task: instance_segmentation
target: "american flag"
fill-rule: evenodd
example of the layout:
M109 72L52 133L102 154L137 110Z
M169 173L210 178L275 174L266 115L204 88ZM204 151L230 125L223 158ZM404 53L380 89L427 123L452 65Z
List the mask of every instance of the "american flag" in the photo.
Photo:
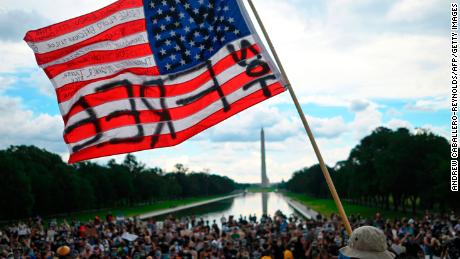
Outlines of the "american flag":
M54 86L65 126L64 139L70 150L69 163L105 156L176 145L247 108L286 90L277 70L256 32L241 0L120 0L110 5L91 13L27 33L24 39L35 53L37 63L45 72Z

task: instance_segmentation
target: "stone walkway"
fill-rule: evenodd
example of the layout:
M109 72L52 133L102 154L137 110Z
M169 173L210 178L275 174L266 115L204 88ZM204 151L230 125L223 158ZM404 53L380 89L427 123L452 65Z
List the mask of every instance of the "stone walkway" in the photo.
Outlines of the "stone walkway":
M316 218L319 213L309 208L302 203L292 199L284 195L283 196L284 198L289 205L295 209L295 210L306 218L311 219L316 219Z

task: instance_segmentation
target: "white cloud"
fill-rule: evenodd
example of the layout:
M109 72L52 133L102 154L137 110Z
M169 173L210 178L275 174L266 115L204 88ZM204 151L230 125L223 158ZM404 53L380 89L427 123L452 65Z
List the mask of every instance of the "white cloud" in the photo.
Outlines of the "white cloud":
M37 67L35 59L32 50L28 47L26 43L18 42L4 42L0 41L0 52L2 56L2 59L0 63L0 72L5 73L15 73L19 72L18 69L22 68L26 68Z
M282 1L269 0L258 3L259 10L264 20L293 85L300 98L311 95L330 95L353 99L393 98L392 99L420 98L445 94L447 90L438 86L448 84L448 79L445 75L446 67L445 56L439 54L439 50L443 50L448 43L448 38L427 34L403 34L391 29L384 30L375 34L370 28L366 31L354 29L354 19L362 19L364 14L359 12L359 8L346 7L351 1L328 1L326 4L330 13L320 19L312 20L303 16L301 9ZM380 16L376 15L373 19L378 19L385 14L381 12ZM371 4L370 1L359 1L359 3ZM336 9L336 4L344 7Z
M443 6L442 1L436 0L400 0L395 3L392 7L387 14L386 18L390 21L397 22L410 22L419 21L426 18L426 17L433 13L434 10L438 10L445 6L446 11L448 9L447 0Z
M300 123L292 115L283 113L277 108L264 103L262 103L234 116L223 123L219 124L212 128L202 135L199 139L208 139L219 142L238 141L254 141L258 139L259 135L253 133L259 131L263 127L267 133L267 139L275 141L281 141L289 137L297 134L300 130Z
M54 97L55 95L55 90L52 84L49 79L43 71L39 69L34 69L33 71L29 72L27 77L22 79L23 82L29 87L38 89L39 92L44 95L50 97Z
M385 126L391 129L395 130L399 128L406 128L412 131L414 130L414 129L413 125L409 122L405 120L397 119L391 119L391 120L387 122Z
M217 142L251 142L259 140L259 130L263 127L265 131L267 140L270 141L281 142L292 137L299 136L305 132L298 115L294 110L282 111L277 106L272 106L267 103L262 103L245 111L206 131L193 140L209 140ZM339 116L322 118L315 117L307 115L310 126L316 134L317 138L338 138L344 131L348 130L345 122L343 118Z
M417 111L437 111L441 110L448 109L450 104L449 98L448 98L444 96L440 96L442 97L437 97L418 100L415 103L407 105L405 108L410 110Z
M348 130L347 126L343 118L339 116L338 117L328 118L316 118L310 117L309 119L309 123L313 129L314 133L315 131L315 136L319 138L336 138Z
M369 106L364 110L357 112L352 122L350 122L348 126L350 131L353 135L355 139L359 139L369 134L376 128L382 125L382 113L378 110L376 106Z
M350 100L347 100L347 99L340 96L334 95L305 95L301 97L299 101L303 104L313 104L321 106L332 107L349 107L351 103L350 104Z
M351 111L356 112L358 112L366 110L371 104L369 101L365 100L353 100L351 103L350 107Z
M15 83L16 79L14 77L8 76L0 76L0 94L2 93L11 87L11 85Z
M379 106L375 103L367 99L351 99L347 97L336 95L311 95L309 96L304 96L299 100L303 104L312 104L325 107L337 107L346 108L353 112L358 112L362 111L366 109L372 105L376 107Z
M414 134L419 130L428 130L428 131L443 137L449 140L450 136L449 128L446 124L446 126L436 126L429 124L425 124L419 127L415 127L411 122L404 120L396 119L392 119L385 124L385 126L391 129L395 130L399 128L406 128Z
M199 171L203 170L205 165L193 163L191 160L189 155L179 155L177 156L159 156L157 159L161 161L161 168L167 171L168 172L174 171L175 167L176 164L191 165L194 167L189 169L191 169L195 171ZM150 167L158 166L158 162L157 160L153 161L149 158L146 162Z
M21 41L25 34L27 30L31 29L30 27L32 24L36 26L43 26L48 25L49 21L43 16L38 13L34 10L30 12L18 9L4 9L0 8L0 40L9 41Z
M19 1L13 0L2 0L0 4L0 8L8 11L15 10L21 10L25 12L35 12L39 14L35 18L29 25L30 26L29 30L38 28L43 25L43 17L45 17L52 22L59 22L91 12L115 2L112 0L86 1L76 0L67 0L63 1L45 0L38 1L34 0L23 0Z
M441 136L447 139L450 139L451 135L450 131L448 126L435 126L430 124L426 124L419 128L424 129L426 129L433 133Z
M61 153L65 153L67 149L62 138L63 124L61 116L51 116L47 114L35 114L31 111L24 108L20 99L0 96L0 148L4 148L13 145L35 145L39 147L45 148L53 152Z

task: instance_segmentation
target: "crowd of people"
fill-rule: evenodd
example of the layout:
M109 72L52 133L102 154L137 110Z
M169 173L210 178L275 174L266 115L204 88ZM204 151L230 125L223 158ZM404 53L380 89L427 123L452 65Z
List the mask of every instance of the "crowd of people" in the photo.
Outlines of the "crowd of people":
M134 258L162 259L185 258L201 259L236 258L290 259L295 258L327 259L339 257L339 249L347 244L347 234L339 218L335 214L328 218L304 219L294 215L286 216L279 212L275 215L258 217L253 215L235 217L231 216L210 222L201 218L191 217L179 219L170 216L160 222L153 219L141 220L134 218L115 217L109 214L102 218L97 217L89 222L67 221L52 221L44 223L39 217L0 228L0 258ZM373 219L367 219L352 215L349 220L354 228L366 225L374 226L382 230L386 237L389 250L399 258L445 258L456 259L460 258L460 219L453 215L432 215L428 213L421 219L405 219L385 220L377 213Z

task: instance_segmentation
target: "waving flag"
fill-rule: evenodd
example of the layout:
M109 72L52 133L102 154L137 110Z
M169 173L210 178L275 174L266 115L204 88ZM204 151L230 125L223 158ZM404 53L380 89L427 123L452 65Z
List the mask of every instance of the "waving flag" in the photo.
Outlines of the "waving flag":
M103 9L41 29L30 31L25 35L25 40L35 53L38 65L43 68L55 88L60 110L65 124L64 138L70 149L70 163L98 157L176 145L206 129L251 106L285 91L276 67L265 50L251 22L242 2L238 0L119 0Z

